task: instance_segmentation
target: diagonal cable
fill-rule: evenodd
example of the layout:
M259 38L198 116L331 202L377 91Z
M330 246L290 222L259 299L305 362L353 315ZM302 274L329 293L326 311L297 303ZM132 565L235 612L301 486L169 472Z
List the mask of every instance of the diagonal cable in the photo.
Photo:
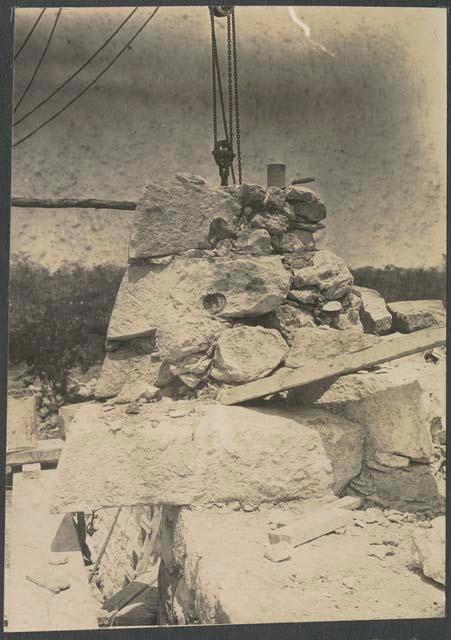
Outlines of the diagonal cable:
M44 59L53 37L55 30L59 20L62 10L63 9L59 8L52 28L43 51L34 71L31 77L20 98L14 107L14 113L20 105L27 94L33 83L38 73L42 63Z
M38 25L42 17L46 10L46 8L43 8L34 23L31 29L25 38L23 42L17 51L14 56L14 60L16 60L26 45L31 36Z
M70 76L49 95L48 96L20 118L13 123L13 127L20 124L58 93L88 66L97 56L111 41L132 17L138 9L136 6L131 12L120 24L116 29L98 49L90 56L86 62L82 65Z
M147 18L143 24L132 37L105 68L80 92L58 111L28 134L13 144L12 146L15 147L19 145L28 139L56 118L74 103L96 83L113 65L116 61L128 48L143 30L156 14L160 6L157 6L151 15Z

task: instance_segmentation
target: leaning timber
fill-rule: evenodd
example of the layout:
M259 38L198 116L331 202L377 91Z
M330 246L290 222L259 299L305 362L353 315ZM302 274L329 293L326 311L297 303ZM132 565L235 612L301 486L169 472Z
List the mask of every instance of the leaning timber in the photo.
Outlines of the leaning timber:
M317 362L306 363L301 369L282 369L277 373L269 377L252 382L233 388L223 389L219 395L219 401L226 405L232 405L302 386L322 380L351 373L402 357L414 354L421 351L446 344L446 330L444 326L435 328L422 330L410 335L403 336L354 353L348 354Z

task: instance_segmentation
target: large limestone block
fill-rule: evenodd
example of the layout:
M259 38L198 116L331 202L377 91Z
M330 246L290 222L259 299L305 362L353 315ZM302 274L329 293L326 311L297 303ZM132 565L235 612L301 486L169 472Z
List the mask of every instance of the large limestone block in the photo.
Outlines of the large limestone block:
M445 516L440 516L431 522L432 527L429 529L418 529L414 531L412 543L412 553L414 561L423 571L424 575L445 586L446 553L445 552L446 530Z
M120 405L105 414L99 404L95 414L92 404L86 414L81 409L71 424L71 431L58 466L58 475L52 507L58 512L83 511L124 504L152 504L195 505L236 501L256 505L265 502L274 502L323 496L330 493L334 479L331 464L316 425L328 415L321 411L315 416L309 414L308 425L303 423L301 411L295 419L278 416L264 410L187 402L167 403L162 401L152 405L142 405L140 415L127 415Z
M206 185L195 184L191 181L183 182L178 181L173 183L160 184L152 183L147 184L144 193L137 206L131 230L129 248L129 257L130 261L153 256L162 256L177 253L196 248L209 248L209 230L211 221L215 218L220 217L232 223L236 221L241 209L238 198L224 190L212 188Z
M441 300L418 300L416 301L405 301L389 303L388 308L393 317L393 330L408 333L436 325L444 324L446 321L446 314Z
M356 374L344 376L333 382L317 401L318 405L363 425L366 432L366 459L372 459L375 452L387 453L406 457L416 461L427 462L432 455L432 443L429 425L422 398L422 388L417 380L403 379L394 368L381 373Z
M313 429L319 434L327 456L331 464L333 472L333 491L335 495L339 495L352 479L358 475L361 471L364 448L364 428L358 423L347 419L339 415L334 415L314 407L305 407L300 412L298 408L290 408L283 404L267 410L277 416L283 416L297 421L301 424Z
M293 288L297 289L310 288L314 287L320 292L322 299L326 301L335 300L342 298L351 291L353 281L353 277L343 260L334 254L326 250L318 250L320 251L310 252L307 256L303 256L303 263L293 269L294 278L293 283Z
M386 334L390 331L392 323L392 316L388 310L384 300L377 290L368 288L355 286L354 289L360 297L362 302L361 313L361 319L365 332L373 333L380 335Z
M304 365L310 361L314 361L331 358L342 354L355 352L375 345L379 340L377 337L369 334L364 334L357 330L353 329L342 330L334 329L324 329L308 327L304 327L296 330L293 337L291 347L286 359L286 366L290 368L296 368Z
M252 381L270 374L282 361L288 350L288 346L278 331L257 326L253 327L244 325L225 330L218 339L213 362L212 377L221 382L231 384L240 384Z
M129 265L119 289L108 330L108 340L128 340L136 336L156 332L157 349L163 356L185 344L201 344L226 328L224 318L259 316L277 308L288 293L290 276L278 256L265 257L218 258L211 260L200 258L178 258L165 267L150 265Z

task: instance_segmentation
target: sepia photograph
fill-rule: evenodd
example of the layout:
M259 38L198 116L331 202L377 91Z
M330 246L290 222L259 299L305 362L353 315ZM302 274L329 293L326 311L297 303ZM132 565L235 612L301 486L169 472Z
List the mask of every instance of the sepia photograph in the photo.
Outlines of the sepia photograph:
M204 5L66 6L38 2L13 9L11 123L11 179L9 249L7 373L0 400L5 425L3 633L83 631L97 629L187 627L314 622L432 620L445 619L446 461L447 7L399 6Z

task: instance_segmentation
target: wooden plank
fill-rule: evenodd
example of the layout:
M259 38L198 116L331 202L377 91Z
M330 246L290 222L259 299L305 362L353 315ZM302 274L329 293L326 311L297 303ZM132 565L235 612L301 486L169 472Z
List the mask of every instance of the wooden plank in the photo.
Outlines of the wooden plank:
M423 351L446 343L446 330L444 326L429 328L369 347L360 351L347 354L328 359L311 361L296 369L282 369L272 376L236 387L222 390L218 399L222 404L231 405L302 386L315 382L348 374L379 364Z
M50 514L50 505L56 474L54 470L42 471L38 479L26 479L20 472L14 475L11 519L10 520L10 564L5 587L5 608L8 620L8 632L27 631L54 631L86 629L94 629L98 627L96 613L98 606L91 593L88 583L86 570L79 547L74 551L67 551L67 564L50 565L50 561L55 558L49 547L61 523L61 516ZM70 584L69 589L54 594L27 579L27 575L44 575L50 571L60 579Z
M12 207L39 208L88 208L118 210L135 210L137 204L136 201L125 201L107 200L91 198L86 199L70 198L42 198L12 197Z
M36 400L34 396L16 398L12 396L8 396L7 401L7 453L12 452L32 449L36 447L38 442L37 433L36 408Z
M273 531L268 532L270 544L276 544L282 542L286 542L295 547L315 539L319 537L349 524L353 521L353 515L349 509L327 507L327 508L315 510L305 516L299 521Z
M43 440L38 440L37 447L29 450L7 452L7 458L6 463L9 465L23 465L38 462L42 464L57 464L61 454L64 444L63 440L58 438Z

